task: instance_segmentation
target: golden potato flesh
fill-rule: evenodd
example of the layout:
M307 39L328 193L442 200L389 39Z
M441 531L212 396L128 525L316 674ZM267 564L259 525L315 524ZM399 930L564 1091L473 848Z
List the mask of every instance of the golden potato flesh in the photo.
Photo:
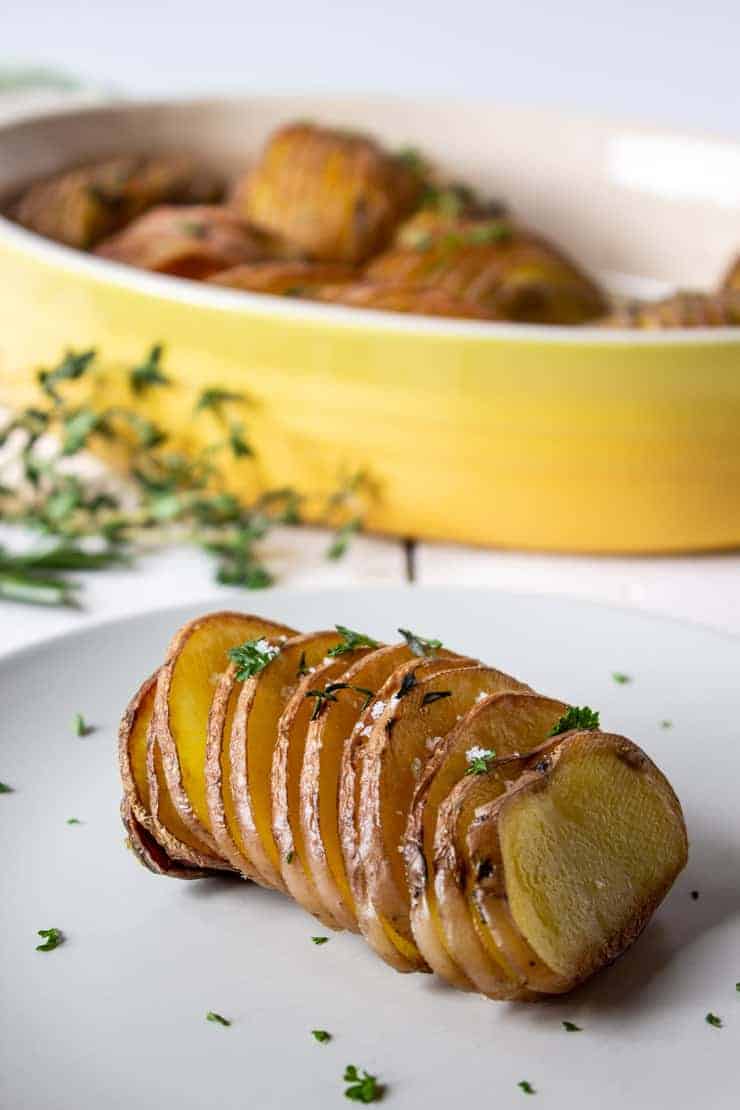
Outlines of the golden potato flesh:
M509 690L529 690L526 686L503 672L480 665L444 671L416 682L387 704L376 706L377 719L362 758L359 808L359 855L367 901L404 956L422 969L426 965L414 942L410 922L410 899L403 856L404 838L414 792L425 763L436 743L454 728L459 717L469 710L479 697Z
M393 247L370 262L366 270L368 280L375 283L432 288L470 304L493 318L518 322L557 324L579 324L604 314L605 302L597 286L569 260L544 240L503 219L482 221L462 220L456 230L444 234L418 233L415 246Z
M330 263L270 260L261 262L247 263L214 274L208 279L210 283L241 290L279 295L296 296L309 295L321 286L354 281L357 271L353 268L340 263Z
M233 203L248 222L300 249L311 259L353 263L364 261L387 243L397 224L413 204L420 190L420 176L401 159L390 155L365 135L325 128L308 123L297 123L280 128L270 139L259 161L238 189Z
M724 290L714 294L690 292L681 292L659 301L649 302L629 302L599 322L602 326L609 327L655 330L681 328L740 326L740 286L736 288L729 286Z
M94 252L101 257L151 271L199 280L244 262L262 258L266 248L262 238L243 223L235 214L225 207L196 205L192 206L159 206L143 215L117 234L102 242Z
M566 735L514 788L480 812L471 865L479 886L500 908L522 940L568 989L614 960L635 940L687 861L687 836L680 805L664 776L637 746L621 737L595 732L577 732Z
M200 169L194 161L186 157L137 158L124 157L70 170L29 187L14 207L12 214L24 226L58 242L83 249L92 247L125 226L148 209L164 203L198 204L219 200L222 189L219 181Z
M404 842L404 850L411 901L411 924L414 938L427 963L446 980L463 989L472 989L471 982L450 954L439 915L434 885L434 847L439 809L457 783L467 778L470 783L471 769L484 770L494 761L524 753L542 744L567 709L564 703L529 693L502 693L483 698L473 706L435 749L424 768L414 794Z

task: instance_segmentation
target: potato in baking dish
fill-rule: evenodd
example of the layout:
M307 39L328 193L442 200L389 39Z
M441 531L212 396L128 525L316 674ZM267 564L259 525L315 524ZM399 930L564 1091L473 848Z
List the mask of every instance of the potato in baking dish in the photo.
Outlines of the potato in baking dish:
M204 279L215 273L242 263L264 258L270 248L261 235L245 225L236 214L224 207L207 205L179 206L157 206L113 236L101 242L94 252L102 257L152 271L195 279Z
M328 263L272 259L264 261L241 264L214 274L208 279L211 283L235 289L288 296L305 296L329 283L333 285L353 281L358 274L354 268L342 263Z
M330 129L301 121L281 128L270 138L257 164L238 185L233 200L236 209L247 221L295 246L312 259L353 263L362 262L385 246L398 223L412 208L421 191L421 174L403 158L387 153L371 139L359 133Z
M740 285L736 288L729 287L714 294L685 291L679 292L669 297L653 302L628 302L600 322L603 326L652 330L683 328L734 326L740 325Z
M722 288L725 290L736 290L740 291L740 255L734 261L727 273L724 279Z
M516 225L504 218L484 219L464 215L446 223L422 211L398 231L395 245L371 261L366 270L366 277L372 282L432 288L477 307L492 318L523 322L555 324L579 324L598 317L605 312L605 301L597 285L571 261L543 238Z
M222 184L216 177L200 168L193 159L183 156L157 157L120 157L69 170L29 187L12 210L13 217L24 226L58 242L82 249L93 247L104 238L116 232L149 208L162 203L209 203L219 200L223 192Z

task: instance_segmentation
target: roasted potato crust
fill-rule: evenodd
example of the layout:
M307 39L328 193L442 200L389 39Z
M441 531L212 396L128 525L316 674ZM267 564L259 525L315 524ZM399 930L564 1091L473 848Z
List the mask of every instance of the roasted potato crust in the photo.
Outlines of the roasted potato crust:
M734 288L729 284L726 289L714 294L685 291L659 301L649 302L631 301L599 322L602 326L609 327L655 330L678 328L715 327L740 325L740 286Z
M262 262L246 263L214 274L208 278L209 282L231 288L278 295L305 296L328 284L334 285L353 281L357 275L356 269L341 263L324 263L301 261L287 261L271 260Z
M189 157L134 158L123 157L73 169L31 186L18 201L12 213L21 224L38 233L59 242L82 249L93 247L104 238L118 231L148 209L163 203L203 204L219 200L223 185L212 175L205 172Z
M421 189L420 177L401 159L387 154L372 140L359 134L325 128L309 123L296 123L281 128L268 141L260 159L237 189L234 201L240 214L255 226L296 246L310 257L319 260L354 263L363 262L387 242L400 219L410 210Z
M494 313L441 290L399 283L394 284L363 281L324 286L314 291L313 296L316 300L344 305L350 307L445 317L487 320L496 319Z

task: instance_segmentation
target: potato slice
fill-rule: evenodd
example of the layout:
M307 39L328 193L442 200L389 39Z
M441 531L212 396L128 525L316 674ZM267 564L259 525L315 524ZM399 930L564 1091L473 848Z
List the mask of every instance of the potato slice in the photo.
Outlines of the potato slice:
M636 939L686 863L688 851L686 830L679 802L663 774L634 743L618 736L596 732L574 732L567 735L524 776L515 788L484 807L470 833L471 863L482 909L493 906L510 921L521 938L561 982L560 990L571 988L618 957Z
M155 874L187 880L207 877L210 873L206 870L200 870L177 862L171 859L163 848L138 820L134 815L131 801L124 796L121 803L121 817L127 836L127 844L142 865Z
M426 965L413 939L409 913L409 896L402 853L404 837L413 794L424 765L436 743L450 731L478 697L513 689L530 689L510 676L491 668L480 665L444 670L433 676L410 682L385 704L376 703L373 708L376 718L362 761L358 815L358 864L362 871L364 898L411 968L426 969Z
M271 778L272 812L272 831L279 854L281 875L288 892L307 910L333 929L351 928L358 931L355 918L341 920L333 912L333 907L318 888L307 851L300 811L301 804L300 783L309 729L313 727L312 717L318 712L322 720L328 710L344 705L348 697L365 702L369 693L347 689L346 684L354 681L350 673L365 657L378 654L370 648L362 648L322 663L302 678L286 705L279 719L277 743L273 758ZM332 684L342 684L345 688L334 691L335 700L316 701L311 695L312 690L323 689Z
M439 809L456 784L471 774L475 767L471 760L477 753L479 766L484 770L493 760L525 753L541 745L568 707L563 703L531 693L500 693L485 698L473 706L434 751L425 766L414 794L404 841L404 855L411 902L410 920L415 942L430 967L453 985L461 989L474 990L475 985L456 963L448 950L444 931L439 916L434 887L434 845Z
M420 654L396 668L380 688L374 700L362 713L349 737L344 742L339 772L338 831L344 867L360 929L364 937L386 962L401 972L418 970L416 961L408 959L391 937L391 932L381 923L367 897L363 868L359 852L359 827L360 787L364 754L369 744L379 704L387 705L404 687L404 683L410 681L407 676L412 673L416 680L443 671L475 665L475 661L467 657L455 655L446 649L424 649L425 641L418 641L416 649Z
M266 884L285 891L285 885L281 875L280 851L272 833L272 762L278 739L278 724L282 713L306 669L318 667L326 658L329 650L341 644L343 638L337 630L331 630L297 636L283 643L279 652L259 673L242 684L234 713L229 745L231 795L234 803L235 826L231 828L231 835L244 855L253 862Z
M482 307L442 289L425 288L408 283L359 281L325 285L313 291L312 296L317 300L351 307L434 316L485 320L504 319L505 317L486 307Z
M180 629L170 644L165 662L158 674L154 712L150 733L149 788L154 813L155 800L160 809L159 819L166 826L170 816L164 810L168 803L161 790L158 763L160 756L169 795L182 824L216 857L220 854L211 829L207 803L205 765L208 721L214 690L221 674L229 664L227 651L245 641L292 635L291 629L259 617L233 612L216 612L190 622Z
M358 275L354 268L338 263L319 263L300 260L272 260L242 264L214 274L207 279L211 283L241 290L288 296L306 296L321 285L350 282Z
M735 290L740 291L740 256L738 256L731 265L723 280L721 290Z

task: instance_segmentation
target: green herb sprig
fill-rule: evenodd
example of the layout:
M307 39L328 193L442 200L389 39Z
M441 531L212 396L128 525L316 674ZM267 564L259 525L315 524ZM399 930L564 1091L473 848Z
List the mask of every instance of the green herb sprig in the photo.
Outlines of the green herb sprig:
M334 626L340 634L341 638L340 642L328 650L327 655L333 658L337 657L360 648L376 648L380 645L377 641L366 635L350 629L342 625L338 624Z
M328 1043L331 1039L331 1035L327 1030L316 1029L311 1031L311 1034L316 1041L323 1044Z
M209 1010L206 1014L206 1020L209 1022L218 1024L225 1027L230 1027L232 1023L231 1020L227 1019L218 1013Z
M426 657L433 656L436 652L442 648L442 641L438 639L425 638L407 629L399 628L398 632L403 637L412 653L419 657Z
M279 647L270 643L263 638L259 638L246 641L228 650L227 656L236 666L236 676L237 681L243 682L261 672L279 653Z
M598 711L594 711L588 706L579 707L571 706L559 719L547 735L554 736L573 730L597 730L600 725L600 716Z
M38 930L38 935L44 939L42 943L36 946L36 950L45 952L54 950L65 942L65 937L60 929L54 927L47 929Z
M375 1101L379 1101L382 1096L382 1089L378 1083L377 1077L363 1070L362 1075L354 1065L348 1065L345 1069L343 1079L345 1083L349 1085L344 1092L346 1098L367 1104Z

